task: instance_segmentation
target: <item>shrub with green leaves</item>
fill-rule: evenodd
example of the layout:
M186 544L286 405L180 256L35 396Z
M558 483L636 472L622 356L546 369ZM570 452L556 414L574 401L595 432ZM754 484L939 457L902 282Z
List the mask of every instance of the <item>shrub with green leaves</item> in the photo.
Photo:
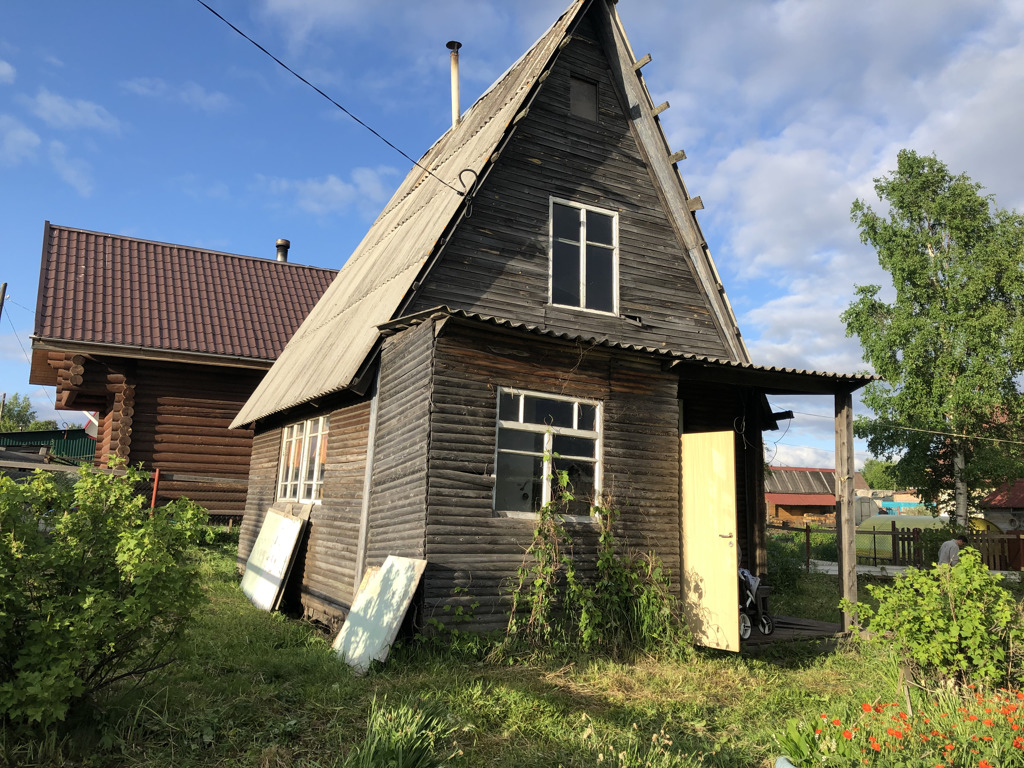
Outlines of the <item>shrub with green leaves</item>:
M97 473L83 467L72 489L64 491L48 473L39 472L24 484L0 476L0 720L48 724L65 719L70 706L119 679L141 676L165 663L203 597L191 548L206 531L206 512L185 499L151 511L136 489L145 476L132 468L119 475Z
M999 585L1001 575L991 573L976 550L967 547L961 552L959 565L944 565L924 570L909 568L890 585L868 585L867 590L880 602L876 610L863 603L852 604L844 600L843 609L857 612L859 625L872 631L871 641L891 647L919 680L1003 684L1020 680L1020 664L1024 647L1024 616L1009 592Z

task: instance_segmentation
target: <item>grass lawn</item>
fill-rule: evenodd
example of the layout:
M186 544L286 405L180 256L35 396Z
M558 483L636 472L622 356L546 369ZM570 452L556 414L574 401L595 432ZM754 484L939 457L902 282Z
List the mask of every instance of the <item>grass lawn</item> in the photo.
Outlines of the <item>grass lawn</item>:
M637 766L646 765L771 766L780 751L775 740L792 716L814 721L820 713L859 708L861 703L892 699L893 675L886 662L867 656L868 651L810 643L784 645L751 655L695 650L681 660L643 659L627 664L591 659L554 663L491 663L469 650L457 652L417 643L395 649L389 662L364 678L354 677L330 650L329 641L312 626L254 609L240 592L234 569L234 542L226 540L202 553L210 603L173 664L147 679L144 687L115 690L100 703L102 709L80 714L61 731L30 741L17 731L0 733L0 761L11 766L251 766L258 768L341 766L346 755L364 739L369 712L410 705L440 713L452 734L443 741L452 766ZM833 578L818 576L799 581L798 594L780 594L772 611L782 613L804 602L823 615L835 610L838 589Z

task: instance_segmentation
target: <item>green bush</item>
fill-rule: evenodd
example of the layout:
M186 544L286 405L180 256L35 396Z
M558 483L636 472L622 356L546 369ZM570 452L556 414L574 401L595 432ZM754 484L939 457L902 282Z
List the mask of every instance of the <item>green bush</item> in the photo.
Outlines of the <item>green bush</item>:
M910 568L889 586L871 585L868 590L879 602L876 610L863 603L853 605L844 600L842 609L857 611L859 625L872 631L871 641L890 647L920 680L1002 684L1019 681L1024 625L1021 607L999 583L1002 577L989 571L975 549L967 548L961 552L959 565L944 565L925 570Z
M0 476L0 720L46 724L65 719L70 706L117 680L142 675L164 664L203 596L190 547L206 529L206 513L191 502L181 501L150 511L135 489L145 475L131 468L121 475L94 473L83 467L72 489L63 491L49 474L39 472L22 485Z
M767 582L775 589L787 590L795 588L806 573L806 563L803 539L804 533L769 535L766 540L767 558Z

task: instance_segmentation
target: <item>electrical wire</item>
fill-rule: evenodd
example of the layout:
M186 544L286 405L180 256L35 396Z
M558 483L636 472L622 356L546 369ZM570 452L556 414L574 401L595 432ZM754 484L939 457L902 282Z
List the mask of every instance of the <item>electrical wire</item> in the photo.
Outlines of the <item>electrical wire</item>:
M271 53L259 43L250 37L223 16L202 0L195 0L201 5L241 36L295 77L320 95L391 148L445 186L452 190L461 197L465 196L465 192L459 190L439 177L395 145L366 123L361 120L318 87L311 83Z
M29 365L31 365L31 359L26 351L24 346L9 314L6 314L7 320L11 327L13 335L17 341L22 353ZM55 408L55 403L54 399L50 394L49 390L44 387L43 390L46 395Z

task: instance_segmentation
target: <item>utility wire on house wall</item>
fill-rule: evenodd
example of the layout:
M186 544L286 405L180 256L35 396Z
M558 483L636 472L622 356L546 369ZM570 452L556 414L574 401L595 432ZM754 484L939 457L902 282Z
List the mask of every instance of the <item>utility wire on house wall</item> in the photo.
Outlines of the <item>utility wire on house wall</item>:
M311 83L271 53L259 43L250 37L202 0L195 0L233 30L252 44L262 52L303 83L315 91L332 104L391 148L439 182L453 191L460 196L465 196L465 192L459 190L439 177L395 145L366 123L361 120L319 88Z

